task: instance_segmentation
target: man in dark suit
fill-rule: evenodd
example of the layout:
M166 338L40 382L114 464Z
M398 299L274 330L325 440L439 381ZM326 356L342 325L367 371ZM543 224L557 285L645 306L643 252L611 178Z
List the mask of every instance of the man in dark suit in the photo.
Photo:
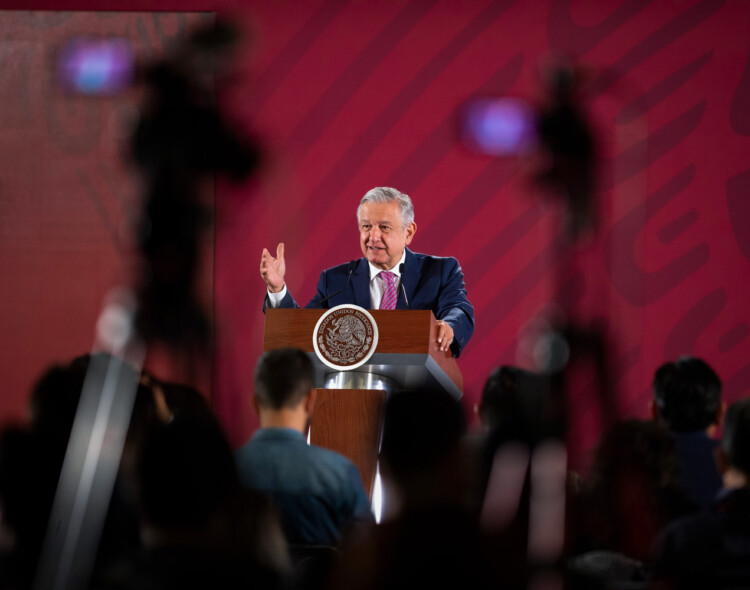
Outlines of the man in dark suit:
M431 309L438 320L437 343L441 351L449 350L457 357L472 335L474 328L474 310L467 297L462 271L455 258L430 256L413 252L407 248L416 233L413 204L408 196L393 188L377 187L367 192L360 202L357 215L363 258L325 270L321 274L315 295L306 308L328 308L347 303L357 305L366 309ZM284 246L281 242L274 257L264 248L259 269L268 289L264 307L295 308L299 307L287 289L284 279L285 271Z
M735 402L726 413L720 446L717 453L717 462L722 473L723 486L710 510L684 517L674 522L666 528L657 547L657 556L654 569L656 581L663 584L654 587L681 589L729 589L750 588L750 398L744 398Z
M722 484L722 479L715 462L715 452L719 442L713 435L721 425L727 405L721 400L722 386L720 378L706 362L698 358L686 356L660 366L654 375L653 386L653 398L649 404L653 418L664 423L670 431L674 439L680 468L680 479L689 498L701 509L710 509Z

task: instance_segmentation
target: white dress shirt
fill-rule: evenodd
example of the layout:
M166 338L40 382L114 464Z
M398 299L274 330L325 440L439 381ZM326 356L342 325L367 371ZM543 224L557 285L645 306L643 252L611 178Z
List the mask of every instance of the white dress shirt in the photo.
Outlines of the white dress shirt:
M368 261L370 272L370 287L371 309L379 309L380 305L385 289L385 283L380 274L383 269L376 267ZM394 282L398 293L400 285L400 265L405 262L405 249L401 258L402 259L392 268L388 270L395 275Z

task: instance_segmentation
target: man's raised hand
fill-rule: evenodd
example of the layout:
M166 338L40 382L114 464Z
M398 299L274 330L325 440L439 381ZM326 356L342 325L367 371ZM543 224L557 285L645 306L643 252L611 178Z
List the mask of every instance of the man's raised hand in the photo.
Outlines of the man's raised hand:
M284 243L278 243L275 259L266 248L263 249L260 266L260 270L261 276L266 283L270 292L276 293L281 291L284 286L285 265L284 254Z

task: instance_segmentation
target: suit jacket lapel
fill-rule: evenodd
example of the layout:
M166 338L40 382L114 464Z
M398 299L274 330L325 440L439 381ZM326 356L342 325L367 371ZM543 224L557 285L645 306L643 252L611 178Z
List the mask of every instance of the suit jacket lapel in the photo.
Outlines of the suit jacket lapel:
M410 250L406 247L405 270L404 275L401 279L409 304L408 308L403 294L399 288L399 295L397 309L408 309L414 301L414 295L421 272L417 259Z
M370 285L369 266L363 257L359 262L352 275L352 283L354 291L354 304L368 310L371 308L370 291Z

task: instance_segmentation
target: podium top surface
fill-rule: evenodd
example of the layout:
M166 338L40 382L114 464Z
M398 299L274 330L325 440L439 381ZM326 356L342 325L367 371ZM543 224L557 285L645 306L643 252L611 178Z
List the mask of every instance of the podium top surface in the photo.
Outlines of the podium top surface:
M448 351L440 352L435 341L437 327L433 313L429 310L369 310L378 326L379 337L376 351L366 364L357 368L356 372L374 373L392 380L402 389L414 389L427 386L440 386L457 398L462 396L463 380L456 361ZM321 386L325 377L335 371L318 360L313 346L313 333L318 320L327 310L315 309L267 309L263 348L264 352L287 346L297 347L311 354L316 368L316 386Z

